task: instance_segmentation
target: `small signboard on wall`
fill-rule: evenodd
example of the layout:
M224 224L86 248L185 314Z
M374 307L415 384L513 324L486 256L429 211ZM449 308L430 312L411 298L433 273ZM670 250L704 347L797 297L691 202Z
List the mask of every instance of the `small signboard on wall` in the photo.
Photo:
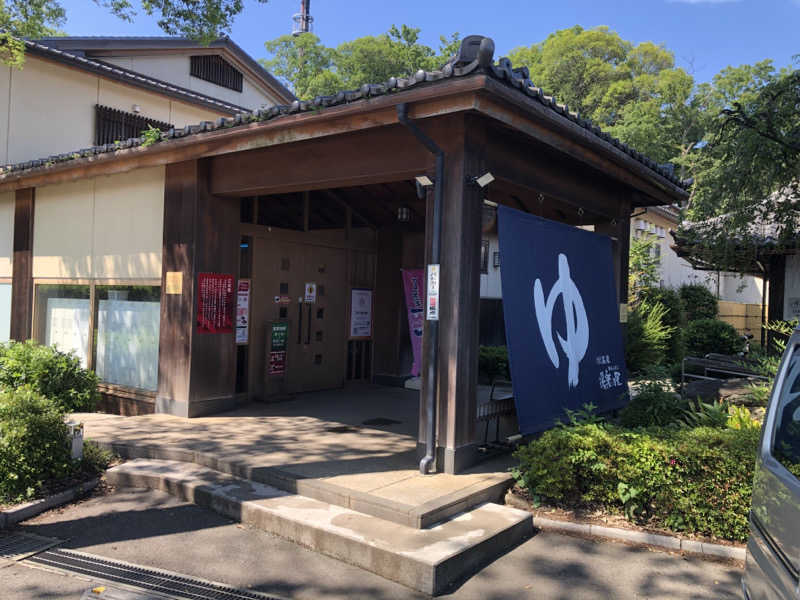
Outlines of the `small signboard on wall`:
M249 310L250 288L251 283L249 279L239 280L237 287L236 329L236 343L242 345L247 344L249 340Z
M211 273L198 273L198 294L197 333L208 334L233 333L234 291L234 275Z
M350 339L357 338L370 338L372 335L372 289L351 289L351 296L350 335Z
M269 354L268 375L275 376L281 376L286 374L286 361L288 338L288 323L284 321L270 323L270 341Z

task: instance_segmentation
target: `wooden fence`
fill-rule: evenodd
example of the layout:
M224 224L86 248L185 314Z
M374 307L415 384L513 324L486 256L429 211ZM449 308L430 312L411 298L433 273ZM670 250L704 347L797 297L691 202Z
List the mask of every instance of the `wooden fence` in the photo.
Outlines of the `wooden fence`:
M743 335L748 334L753 335L753 343L760 344L761 328L761 320L762 308L760 304L749 304L725 301L719 301L719 319L727 322Z

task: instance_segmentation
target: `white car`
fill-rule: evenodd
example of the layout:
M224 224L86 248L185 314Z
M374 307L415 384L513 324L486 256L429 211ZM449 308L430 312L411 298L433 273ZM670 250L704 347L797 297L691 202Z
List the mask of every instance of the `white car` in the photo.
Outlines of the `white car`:
M790 338L775 381L764 421L757 460L750 517L750 530L745 571L742 581L743 592L746 600L765 600L769 599L800 600L800 327Z

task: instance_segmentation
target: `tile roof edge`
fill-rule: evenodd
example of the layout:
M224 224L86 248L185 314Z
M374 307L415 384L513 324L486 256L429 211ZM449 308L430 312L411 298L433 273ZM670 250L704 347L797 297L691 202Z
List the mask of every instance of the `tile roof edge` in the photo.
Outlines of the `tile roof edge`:
M168 94L178 99L235 114L239 112L249 112L248 108L226 102L214 97L192 91L159 79L109 63L100 60L89 58L63 50L44 45L32 40L24 40L26 51L32 51L35 55L71 64L79 68L112 78L154 91Z
M278 105L248 113L239 113L230 118L220 118L213 122L207 121L180 129L172 129L164 134L164 139L183 138L194 134L239 126L245 123L268 121L284 115L323 110L328 107L347 104L372 97L397 93L415 86L473 74L485 74L538 101L566 119L581 126L602 140L624 153L679 189L685 190L687 185L664 166L658 164L610 135L576 112L570 111L567 105L558 103L554 96L547 95L529 79L527 67L514 68L508 58L502 57L494 64L494 43L491 38L480 36L469 36L462 41L462 49L439 69L430 71L419 70L415 73L406 77L392 77L382 83L368 83L355 90L343 90L331 95L318 96L311 100L296 100L288 105ZM0 183L9 173L18 173L29 169L47 167L57 162L63 162L77 157L90 156L120 149L119 145L106 144L78 151L0 167ZM142 145L141 137L122 142L122 147L127 148ZM468 39L472 41L473 48L464 49ZM78 60L89 60L74 57Z

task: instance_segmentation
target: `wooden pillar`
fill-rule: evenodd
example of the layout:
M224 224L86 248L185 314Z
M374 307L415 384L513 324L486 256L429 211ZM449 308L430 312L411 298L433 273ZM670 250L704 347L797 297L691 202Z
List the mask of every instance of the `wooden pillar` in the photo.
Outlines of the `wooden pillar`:
M481 175L485 170L483 151L484 131L480 122L461 118L450 121L446 137L435 139L445 150L445 180L435 184L445 186L442 218L440 300L439 362L437 416L437 469L449 473L457 473L472 465L478 457L476 433L479 325L481 224L482 192L478 186L467 181L467 177ZM420 442L424 445L425 407L421 405ZM428 230L433 219L429 208L426 222ZM430 230L426 246L430 252ZM429 205L433 202L429 193Z
M629 201L620 202L620 214L612 222L595 225L595 233L607 235L611 238L612 250L612 257L617 294L617 300L620 310L620 317L627 308L629 289L629 263L630 241L630 221L631 205ZM626 323L622 322L624 334Z
M235 380L236 354L233 334L198 334L196 329L198 274L204 272L237 275L239 260L239 199L212 196L209 192L207 162L200 160L167 165L165 186L160 345L159 350L159 378L156 411L190 417L218 412L235 406ZM180 281L180 290L168 287L168 281Z
M377 230L377 265L375 281L374 335L375 342L373 370L377 383L387 382L403 374L400 370L400 354L401 344L398 324L399 316L406 317L403 311L404 301L401 273L402 261L402 235L399 229L386 227Z
M33 253L33 240L35 188L24 188L16 191L14 224L12 289L10 335L11 339L22 341L31 338L33 296L33 282L32 275Z

